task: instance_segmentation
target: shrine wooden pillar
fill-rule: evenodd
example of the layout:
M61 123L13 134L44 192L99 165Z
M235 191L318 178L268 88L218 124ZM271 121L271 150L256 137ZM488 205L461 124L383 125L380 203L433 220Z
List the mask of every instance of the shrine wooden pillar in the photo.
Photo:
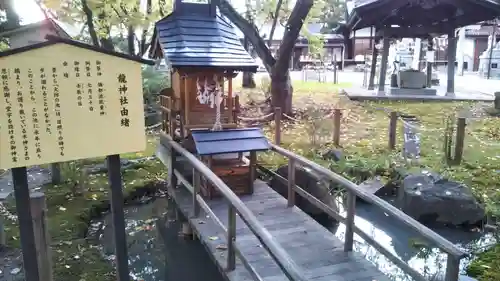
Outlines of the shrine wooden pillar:
M374 83L376 70L376 66L378 54L378 49L374 46L377 45L377 40L371 44L372 52L372 56L370 69L370 73L368 86L368 90L374 90Z
M427 44L426 63L426 84L427 88L431 88L432 86L432 62L431 62L429 57L427 56L433 52L433 44L432 39L430 36L427 40Z
M227 107L231 114L229 114L229 123L235 123L233 112L234 111L233 107L234 107L233 103L233 99L232 90L233 92L232 77L233 73L231 72L229 76L228 74L228 95L227 99L228 105Z
M448 60L447 71L447 93L445 94L454 94L455 71L456 50L457 44L456 40L455 31L454 29L453 29L448 32L448 45L447 56Z
M385 36L383 38L383 46L381 62L379 76L379 87L378 91L381 92L385 92L385 84L387 69L389 50L390 44L389 37Z

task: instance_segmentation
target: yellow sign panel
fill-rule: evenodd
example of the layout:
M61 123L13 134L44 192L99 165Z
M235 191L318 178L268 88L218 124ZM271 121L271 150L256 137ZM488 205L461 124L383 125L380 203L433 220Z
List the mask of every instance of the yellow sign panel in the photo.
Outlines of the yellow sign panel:
M0 96L3 100L0 104L0 168L4 169L89 158L144 150L146 143L142 89L141 63L63 43L58 43L6 56L0 58Z

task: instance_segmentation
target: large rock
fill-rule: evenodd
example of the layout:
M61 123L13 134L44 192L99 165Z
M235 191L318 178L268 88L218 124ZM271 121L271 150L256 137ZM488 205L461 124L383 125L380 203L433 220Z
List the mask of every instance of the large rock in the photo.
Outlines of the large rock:
M336 211L338 210L335 200L331 192L331 185L329 181L307 168L297 167L295 173L295 184L300 187ZM297 208L298 207L311 216L318 219L324 219L327 215L322 210L316 207L308 201L297 194L295 196ZM271 181L271 187L282 196L286 198L288 197L288 189L287 184L274 177ZM280 167L276 173L288 180L288 165Z
M459 226L478 225L485 217L485 213L484 209L477 201L468 187L461 183L448 180L435 173L423 170L421 172L409 174L404 178L402 186L401 203L402 210L407 214L416 219L425 223L432 223L436 222L450 225Z

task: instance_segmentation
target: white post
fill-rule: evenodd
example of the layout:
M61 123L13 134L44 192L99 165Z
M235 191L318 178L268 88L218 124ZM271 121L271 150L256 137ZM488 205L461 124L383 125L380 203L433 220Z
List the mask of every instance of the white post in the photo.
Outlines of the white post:
M464 72L464 57L465 38L465 27L461 27L459 31L459 35L457 45L457 65L458 75L463 76Z
M412 64L412 69L419 70L419 66L421 49L421 40L420 38L416 38L415 41L413 57Z

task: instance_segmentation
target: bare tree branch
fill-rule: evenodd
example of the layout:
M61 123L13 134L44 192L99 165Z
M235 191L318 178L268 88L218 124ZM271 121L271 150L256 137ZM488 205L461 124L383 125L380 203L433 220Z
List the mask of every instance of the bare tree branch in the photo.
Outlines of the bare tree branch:
M273 20L269 36L268 41L268 46L271 46L272 42L272 41L278 20L279 12L283 3L283 0L278 0L278 2L276 6L275 12L273 16Z
M148 28L144 28L142 31L140 44L139 51L140 56L143 56L145 53L147 49L148 45L146 42L147 38ZM147 0L146 5L146 17L148 17L151 15L152 11L152 0Z
M280 71L288 70L290 63L290 58L292 54L295 43L299 35L305 20L307 16L313 5L313 0L297 0L295 5L285 27L285 32L282 41L278 50L278 60L274 68Z
M237 12L227 0L218 0L218 6L222 14L223 14L237 27L246 35L252 44L256 52L261 59L269 73L276 62L265 42L261 37L255 26L249 22Z

